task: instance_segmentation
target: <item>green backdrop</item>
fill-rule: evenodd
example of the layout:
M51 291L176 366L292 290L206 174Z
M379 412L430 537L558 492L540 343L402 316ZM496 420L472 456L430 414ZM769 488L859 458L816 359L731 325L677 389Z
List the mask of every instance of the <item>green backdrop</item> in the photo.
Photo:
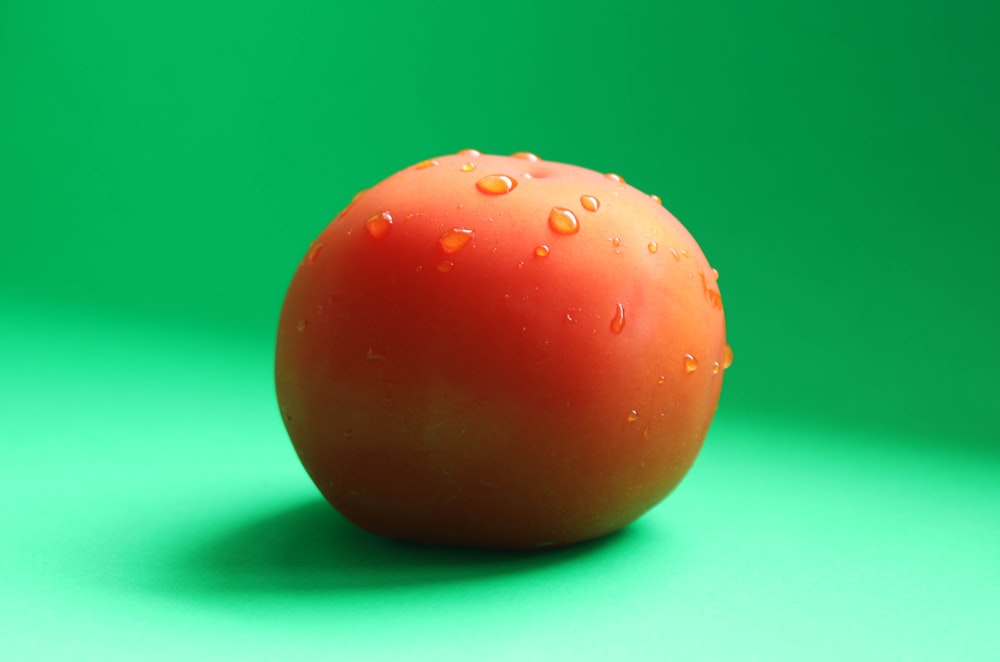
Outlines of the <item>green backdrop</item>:
M677 650L697 659L867 656L888 650L920 656L936 650L998 655L1000 641L987 625L1000 619L1000 416L998 408L1000 76L998 4L985 2L700 2L301 2L39 2L0 0L0 393L3 397L5 626L17 654L129 651L155 641L165 656L217 652L239 639L244 655L276 656L282 645L373 657L427 656L543 657L558 649L596 656ZM390 547L352 532L321 507L287 444L270 392L270 350L283 292L305 247L355 192L420 159L472 147L491 154L530 150L546 158L617 173L663 202L688 226L718 270L735 360L703 459L678 493L627 533L589 547L526 558ZM643 592L657 577L664 582L655 599Z

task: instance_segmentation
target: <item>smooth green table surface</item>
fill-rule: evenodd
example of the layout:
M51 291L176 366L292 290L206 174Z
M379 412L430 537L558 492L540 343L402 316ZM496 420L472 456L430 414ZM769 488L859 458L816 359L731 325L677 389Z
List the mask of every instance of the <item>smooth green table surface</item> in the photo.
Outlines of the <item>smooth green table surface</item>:
M0 637L5 659L587 659L799 660L1000 659L1000 457L933 439L884 438L821 426L792 428L778 420L749 420L723 407L695 468L673 496L617 536L563 550L518 554L427 548L376 538L352 528L321 500L292 452L273 403L270 347L238 342L213 329L182 329L7 303L0 310L2 338L0 480Z

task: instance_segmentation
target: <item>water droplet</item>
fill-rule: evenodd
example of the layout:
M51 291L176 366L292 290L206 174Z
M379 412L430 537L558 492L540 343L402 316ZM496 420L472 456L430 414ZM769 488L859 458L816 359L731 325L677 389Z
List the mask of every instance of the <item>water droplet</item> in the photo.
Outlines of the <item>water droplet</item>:
M553 207L550 212L548 218L549 227L556 233L567 235L574 234L579 231L579 223L574 213L568 209L557 207Z
M419 163L415 166L415 169L420 170L439 165L439 161L431 159L432 160L426 160Z
M673 257L676 261L680 261L680 256L678 252L675 248L671 247L670 247L669 251Z
M481 156L481 152L477 150L473 149L465 149L458 152L459 155L466 155L476 157Z
M631 423L635 422L639 419L639 415L636 409L633 409L628 412L627 417L627 421Z
M527 160L533 162L537 162L541 159L536 155L532 153L528 152L518 152L511 155L514 158L518 158Z
M455 266L453 262L449 261L441 261L437 266L437 271L444 273L452 271Z
M724 349L724 355L723 359L722 364L723 369L728 369L732 365L734 358L733 350L730 345L726 342Z
M568 322L575 323L578 321L573 317L572 311L566 313L565 318Z
M718 281L719 275L719 273L717 269L713 268L711 270L714 279Z
M690 256L690 253L686 250L688 249L681 248L679 251L681 257L685 257L685 258Z
M715 375L719 373L721 368L720 363L717 361L713 361L711 369L712 374Z
M618 334L622 333L625 325L625 317L624 308L622 303L617 303L614 315L610 323L610 328L613 333Z
M656 204L662 205L662 199L657 195L653 194L649 196Z
M584 209L591 212L595 212L599 209L600 205L599 199L594 196L590 195L581 195L580 202Z
M613 237L615 238L611 238L612 246L616 248L620 247L621 243L621 241L620 237Z
M299 332L302 332L306 330L307 324L305 320L300 320L297 325L296 327Z
M318 242L314 242L311 246L307 254L307 264L313 264L316 260L323 249L323 244Z
M366 229L371 236L377 239L383 238L390 232L392 225L392 217L388 211L383 211L371 217L366 222Z
M352 208L358 200L368 189L362 189L355 194L347 205L340 211L336 217L338 219L346 215Z
M464 172L471 172L471 171L475 170L475 164L471 162L466 162L468 163L463 164L460 169Z
M522 268L525 266L525 262L523 261L519 261L517 268Z
M474 231L464 228L454 228L442 234L439 239L439 243L444 252L449 254L454 253L461 249L474 239Z
M684 354L684 368L687 373L692 373L698 369L698 363L695 357L691 354Z
M665 375L660 375L657 381L658 384L661 385L665 383L666 379Z
M613 173L609 173L604 176L609 179L618 183L625 183L625 181L620 175Z
M508 193L514 189L517 185L517 181L507 175L488 175L476 181L476 186L478 190L484 193L492 195L500 195Z
M549 256L549 247L546 245L538 245L534 250L534 254L538 257L543 258Z
M656 241L651 241L647 246L648 249L650 253L656 253L658 249L658 245Z

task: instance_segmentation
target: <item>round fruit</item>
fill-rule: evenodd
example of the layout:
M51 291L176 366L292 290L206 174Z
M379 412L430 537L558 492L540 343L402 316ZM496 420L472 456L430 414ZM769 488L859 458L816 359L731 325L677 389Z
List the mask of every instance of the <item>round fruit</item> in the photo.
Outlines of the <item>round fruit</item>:
M297 453L321 493L350 521L377 534L436 544L514 548L567 545L623 528L664 498L692 466L716 409L725 368L731 360L717 278L692 236L656 199L630 186L620 178L523 154L503 158L469 151L417 163L356 196L310 246L288 290L279 322L276 358L276 386L281 415Z

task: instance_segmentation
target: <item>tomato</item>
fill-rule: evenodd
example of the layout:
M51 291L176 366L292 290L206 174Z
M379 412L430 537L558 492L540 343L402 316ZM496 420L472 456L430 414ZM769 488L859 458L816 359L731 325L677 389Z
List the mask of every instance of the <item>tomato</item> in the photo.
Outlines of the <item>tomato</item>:
M626 526L667 496L694 463L716 408L729 353L717 275L690 234L660 203L617 177L521 154L506 158L468 150L412 165L356 196L309 247L288 289L279 321L276 357L276 391L285 427L306 470L326 499L350 521L376 534L435 544L505 548L560 546L600 536Z

